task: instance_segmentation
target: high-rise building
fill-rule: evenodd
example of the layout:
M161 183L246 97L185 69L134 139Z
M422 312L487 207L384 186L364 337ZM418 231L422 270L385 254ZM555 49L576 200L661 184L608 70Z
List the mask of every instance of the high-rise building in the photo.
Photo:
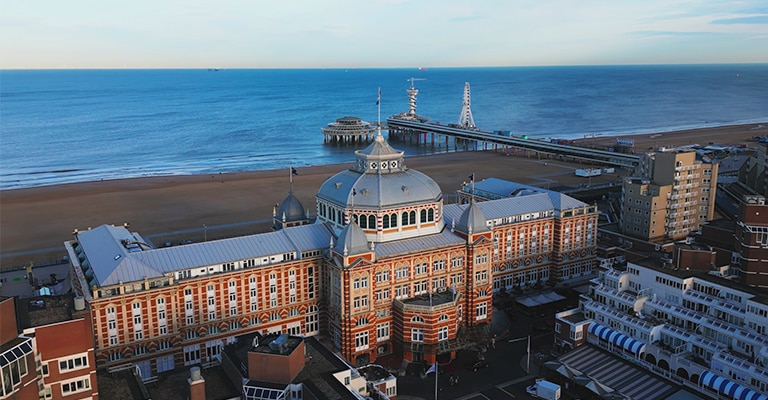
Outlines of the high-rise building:
M766 195L768 190L768 176L766 173L766 168L768 157L767 142L762 141L753 147L755 154L750 157L742 166L739 171L739 181L751 188L760 194Z
M699 159L695 151L676 149L669 149L664 151L642 155L641 160L632 177L624 179L622 189L622 205L620 221L620 227L623 234L650 241L676 240L686 237L689 233L698 231L703 223L713 219L715 209L714 205L717 180L718 165L711 161Z
M182 366L213 362L236 336L251 332L312 336L322 333L342 356L355 365L365 365L381 355L394 354L408 360L434 362L439 354L450 355L472 340L459 340L459 331L480 332L491 323L492 291L591 274L595 261L597 207L555 192L521 185L519 196L475 203L445 205L441 189L433 179L405 166L404 152L396 151L380 135L365 149L357 151L354 165L327 179L316 195L317 220L309 224L303 207L291 194L275 213L275 232L159 248L125 226L104 225L77 233L65 244L70 256L74 291L87 301L93 321L97 363L113 369L134 365L144 378Z

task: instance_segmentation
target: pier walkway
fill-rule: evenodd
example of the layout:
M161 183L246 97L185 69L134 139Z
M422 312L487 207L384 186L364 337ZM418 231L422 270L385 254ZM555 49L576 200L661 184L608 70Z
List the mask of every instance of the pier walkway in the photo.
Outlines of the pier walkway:
M603 164L630 168L636 166L639 162L639 156L630 154L558 144L534 139L529 139L517 136L505 136L475 129L467 129L438 124L398 118L388 118L387 122L390 138L416 137L418 142L425 143L427 134L432 134L433 142L436 135L445 137L446 144L451 136L455 141L460 140L479 143L498 145L546 154L554 155L565 160L570 159L591 161ZM420 139L423 135L424 139Z

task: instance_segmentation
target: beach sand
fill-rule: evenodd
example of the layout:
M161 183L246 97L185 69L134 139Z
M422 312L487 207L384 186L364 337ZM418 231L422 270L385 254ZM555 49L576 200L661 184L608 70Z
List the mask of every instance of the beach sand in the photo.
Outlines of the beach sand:
M285 169L209 175L151 177L92 182L0 191L0 268L6 269L31 263L42 263L65 255L62 242L71 239L73 229L83 230L103 224L119 225L128 222L132 230L149 237L155 245L185 239L197 241L268 231L274 205L280 203L289 192L289 171ZM449 203L454 192L474 173L476 181L492 177L548 188L586 183L586 179L574 176L573 170L586 166L578 163L566 163L532 155L507 155L500 151L467 151L420 157L406 157L406 165L428 175L438 182ZM635 140L636 153L661 146L675 146L696 143L741 144L756 145L755 136L768 135L768 129L757 124L699 129L677 132L624 136ZM315 210L315 195L322 182L344 169L352 166L354 152L350 148L349 163L297 168L299 174L293 177L294 193L312 214ZM616 169L616 173L592 178L591 185L617 181L630 171ZM593 143L615 143L615 137L599 137L583 140Z

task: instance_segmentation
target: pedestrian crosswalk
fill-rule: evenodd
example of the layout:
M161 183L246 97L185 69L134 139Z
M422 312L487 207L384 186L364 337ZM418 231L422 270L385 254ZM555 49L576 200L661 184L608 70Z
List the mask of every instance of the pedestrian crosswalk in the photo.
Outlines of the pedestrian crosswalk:
M672 384L655 376L649 371L644 370L615 357L608 353L592 346L584 345L559 358L560 362L583 373L596 382L596 390L606 390L611 389L633 399L656 400L666 399L679 388Z

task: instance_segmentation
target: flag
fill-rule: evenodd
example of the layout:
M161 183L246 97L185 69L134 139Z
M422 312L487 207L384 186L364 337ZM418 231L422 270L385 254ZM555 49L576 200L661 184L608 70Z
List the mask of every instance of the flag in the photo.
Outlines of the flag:
M296 169L292 167L291 168L291 174L294 175L298 175L298 173Z
M353 187L352 194L354 196L356 196L356 191Z
M377 98L376 105L380 105L381 91L381 90L379 87L378 92Z
M475 178L475 174L474 173L469 176L468 177L470 180L471 181L473 182Z
M433 372L437 372L437 363L434 363L426 372L425 374L428 374Z

